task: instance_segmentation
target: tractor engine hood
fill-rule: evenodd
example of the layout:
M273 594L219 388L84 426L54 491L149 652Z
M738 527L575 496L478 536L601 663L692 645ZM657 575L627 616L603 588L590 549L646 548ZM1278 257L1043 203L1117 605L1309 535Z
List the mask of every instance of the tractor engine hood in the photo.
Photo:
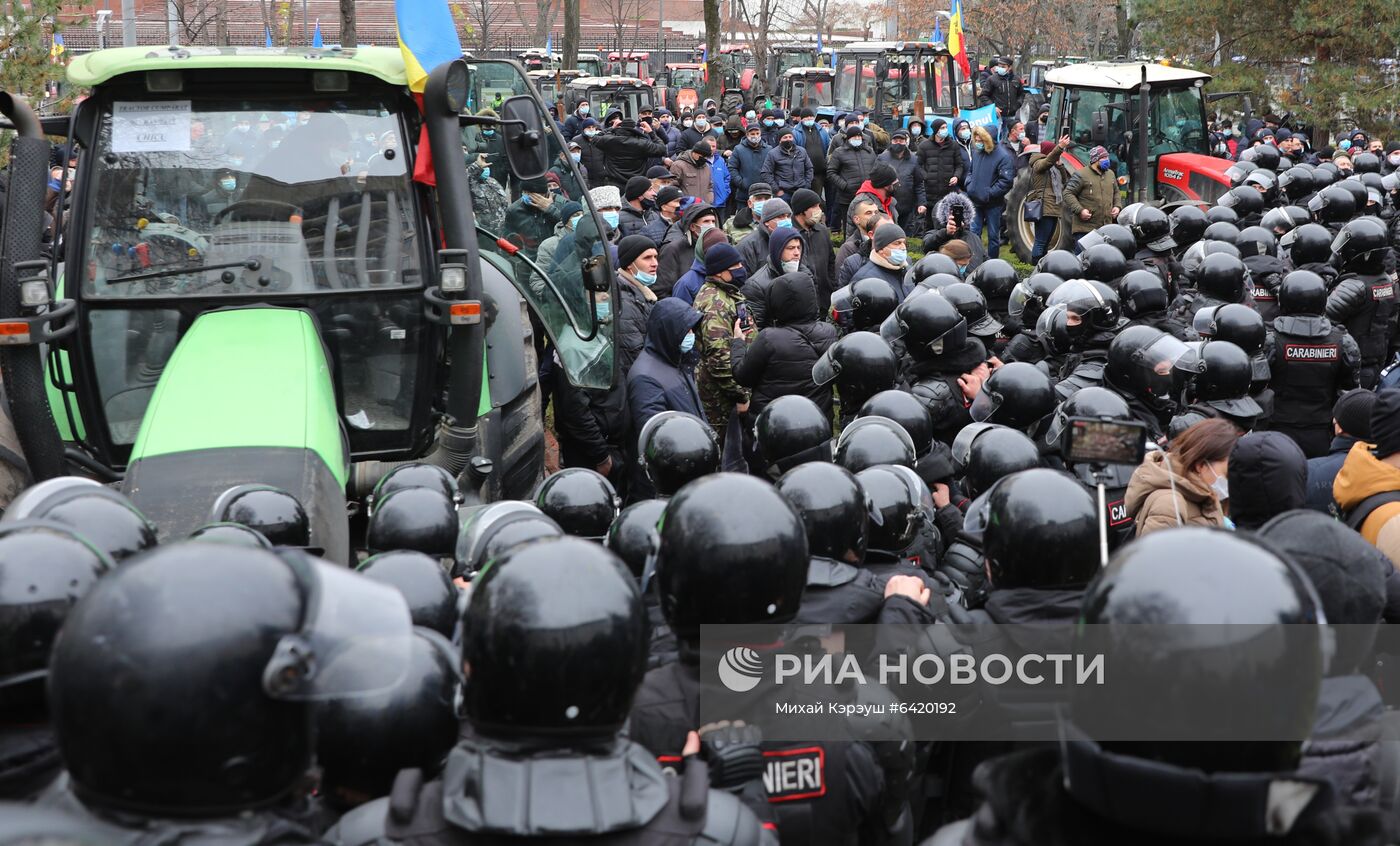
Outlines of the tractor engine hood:
M1201 154L1180 152L1161 155L1157 163L1156 181L1175 187L1189 198L1212 203L1229 189L1229 179L1224 172L1234 163L1227 160Z
M199 315L178 344L162 374L143 417L121 489L159 527L162 541L180 539L212 520L211 507L222 492L241 484L263 484L281 488L297 498L311 519L311 546L333 562L349 563L350 549L344 489L349 469L346 442L337 405L329 360L311 313L298 309L257 306L213 311Z

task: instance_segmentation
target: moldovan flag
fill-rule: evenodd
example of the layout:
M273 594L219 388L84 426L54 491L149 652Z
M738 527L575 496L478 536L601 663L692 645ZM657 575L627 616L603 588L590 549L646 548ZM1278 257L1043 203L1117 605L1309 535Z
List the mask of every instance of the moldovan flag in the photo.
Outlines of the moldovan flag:
M948 48L967 78L971 78L971 69L966 50L961 15L961 5L960 0L951 0L949 32L947 43Z
M463 54L455 23L446 0L396 0L395 7L397 35L409 85L421 109L423 92L430 72L442 63L461 59ZM436 184L426 125L421 128L414 170L414 180L432 186Z

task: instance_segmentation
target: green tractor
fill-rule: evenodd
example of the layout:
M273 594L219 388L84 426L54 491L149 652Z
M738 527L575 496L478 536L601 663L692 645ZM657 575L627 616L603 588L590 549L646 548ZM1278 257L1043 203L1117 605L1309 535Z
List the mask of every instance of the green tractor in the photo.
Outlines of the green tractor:
M479 226L462 141L464 127L485 127L504 140L489 176L502 203L551 168L573 166L524 69L512 61L457 60L433 69L418 106L395 48L261 50L173 47L112 49L81 56L68 67L69 81L92 92L65 121L78 160L70 214L53 228L64 240L49 262L39 259L51 120L42 125L22 101L0 94L0 108L16 130L0 266L0 361L13 423L33 482L77 472L116 486L157 524L163 538L180 538L207 521L218 495L237 484L269 484L296 495L311 519L313 544L331 560L352 563L357 548L350 521L382 475L404 461L427 461L449 470L470 500L526 497L543 474L543 433L537 355L546 333L565 376L579 386L606 387L615 380L611 324L597 320L595 304L616 294L595 210L581 197L585 216L549 256L539 255L541 238L555 234L553 221L511 211ZM475 116L480 106L495 103L499 118Z

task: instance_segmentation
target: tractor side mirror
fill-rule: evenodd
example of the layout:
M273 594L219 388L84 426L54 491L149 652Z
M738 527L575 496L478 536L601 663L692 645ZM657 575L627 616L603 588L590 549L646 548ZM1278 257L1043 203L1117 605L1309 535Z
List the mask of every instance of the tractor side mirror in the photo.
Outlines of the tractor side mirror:
M587 257L583 262L584 280L587 290L596 293L609 293L611 289L612 275L609 269L605 256L600 255Z
M508 162L513 175L520 180L536 179L544 176L549 167L547 146L545 142L543 121L539 108L534 99L525 94L505 99L501 111L501 119L504 124L505 146Z
M1108 138L1108 129L1109 121L1107 108L1101 108L1093 111L1090 135L1092 141L1096 144L1102 144L1106 142Z

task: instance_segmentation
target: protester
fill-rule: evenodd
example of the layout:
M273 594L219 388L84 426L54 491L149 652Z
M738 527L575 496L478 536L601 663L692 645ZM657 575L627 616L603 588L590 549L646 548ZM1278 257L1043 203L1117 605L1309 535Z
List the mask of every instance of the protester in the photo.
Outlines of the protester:
M1077 253L1079 240L1086 234L1103 225L1114 222L1119 211L1119 189L1108 150L1100 145L1089 150L1087 164L1074 173L1066 185L1062 197L1065 211L1069 219Z
M1229 456L1239 436L1238 430L1225 419L1215 418L1196 423L1172 441L1169 451L1152 451L1133 474L1126 495L1125 508L1136 524L1138 538L1153 532L1180 526L1225 526L1226 518L1223 503L1229 498L1228 477Z
M1361 389L1354 389L1343 394L1334 405L1332 411L1334 437L1326 455L1307 460L1307 476L1306 507L1327 513L1333 505L1333 483L1347 455L1357 443L1371 441L1371 414L1377 397L1374 392Z
M967 195L972 199L977 213L972 225L973 232L980 238L985 227L987 238L987 256L997 258L1003 242L1003 213L1007 196L1013 184L1015 172L1014 163L1006 150L995 142L985 128L979 127L974 132L974 143L967 180Z

